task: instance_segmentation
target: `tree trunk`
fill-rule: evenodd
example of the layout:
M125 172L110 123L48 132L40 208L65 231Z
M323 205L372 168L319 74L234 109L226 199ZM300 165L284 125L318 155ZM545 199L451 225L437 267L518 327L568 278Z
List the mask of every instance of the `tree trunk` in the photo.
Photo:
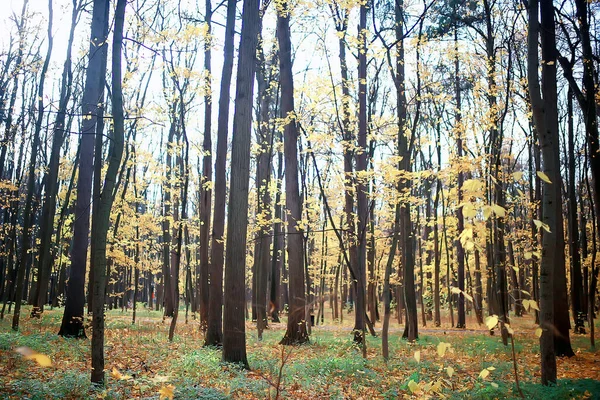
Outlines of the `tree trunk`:
M259 5L257 0L246 0L243 5L240 50L238 65L231 159L230 197L228 207L225 279L223 350L223 361L236 363L248 369L245 340L245 279L249 178L251 130L252 126L252 113L255 66L254 57L256 52L259 21Z
M37 94L37 116L33 136L31 143L31 150L27 178L27 189L23 217L23 221L21 249L21 253L17 271L15 305L12 324L12 329L16 331L19 326L20 311L23 297L24 281L27 264L31 247L31 233L35 212L33 208L33 198L34 194L36 161L40 145L40 136L44 114L44 85L47 71L49 66L53 45L52 29L53 13L52 0L49 0L48 5L49 14L48 25L48 49L40 75Z
M224 59L220 87L217 134L217 144L215 166L215 177L214 184L215 198L211 247L211 261L209 273L209 302L208 323L205 340L205 345L214 346L222 345L222 329L224 242L226 187L226 171L230 90L233 66L234 48L234 36L236 4L236 0L228 0L224 45Z
M211 52L212 42L208 38L204 50L205 89L204 110L203 165L200 192L201 199L200 206L200 240L199 244L200 260L199 259L200 274L199 278L200 282L199 305L201 330L206 331L208 325L209 303L209 242L211 203L212 191L211 187L212 177L212 142L211 138L212 134L211 130L212 122L212 96L211 81L212 77L211 62ZM211 38L211 25L212 11L211 0L206 0L205 5L205 24L208 30L207 37Z
M104 105L98 102L103 98L105 72L101 67L106 66L109 4L109 0L94 0L91 35L89 53L89 59L82 102L82 113L83 117L81 133L79 171L77 187L77 196L73 229L73 237L70 274L68 281L66 303L59 335L71 337L85 337L83 320L85 275L88 246L88 239L90 231L90 210L94 155L94 142L98 117Z
M110 222L110 214L115 196L114 192L118 171L120 167L124 145L124 123L121 60L124 20L127 0L118 0L115 15L112 54L112 99L113 133L112 143L109 153L109 163L99 200L97 226L92 239L96 244L94 271L93 291L94 295L93 304L91 351L92 355L91 382L104 385L104 305L105 293L107 236Z
M531 0L529 4L528 61L528 79L533 117L541 147L544 164L544 171L552 183L545 183L542 202L543 212L543 221L549 226L549 232L545 232L543 236L540 278L540 325L543 330L540 340L542 384L549 385L556 382L556 365L554 339L554 318L555 304L553 297L555 287L554 280L557 267L561 266L560 257L564 260L561 209L559 159L557 94L556 83L556 60L554 14L552 0L541 0L541 24L538 29L538 0ZM538 79L538 39L539 29L541 29L542 49L542 57L545 61L542 66L542 98Z
M302 229L299 225L302 219L301 200L299 191L298 172L298 128L294 113L294 94L291 51L291 44L288 3L284 3L278 12L277 23L277 36L279 47L281 98L281 116L285 120L284 133L284 152L285 166L286 208L288 212L287 231L287 246L289 277L289 307L287 328L285 334L280 343L286 345L305 343L309 339L306 325L305 314L306 297L305 290L304 261Z

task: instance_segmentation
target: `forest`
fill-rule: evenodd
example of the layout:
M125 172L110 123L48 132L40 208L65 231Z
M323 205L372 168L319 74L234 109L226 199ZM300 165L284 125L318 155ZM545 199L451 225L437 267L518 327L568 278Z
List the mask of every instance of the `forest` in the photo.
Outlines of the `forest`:
M598 291L600 229L600 1L581 0L3 0L0 15L0 397L13 399L88 398L198 399L521 398L534 399L600 398Z

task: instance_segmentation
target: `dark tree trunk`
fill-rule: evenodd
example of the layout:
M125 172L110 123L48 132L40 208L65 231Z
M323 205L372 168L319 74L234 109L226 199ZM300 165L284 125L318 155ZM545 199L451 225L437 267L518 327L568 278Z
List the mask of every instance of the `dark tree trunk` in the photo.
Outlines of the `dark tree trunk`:
M285 179L286 195L286 207L288 211L287 232L287 247L289 274L288 282L289 298L289 307L287 328L284 336L280 343L286 345L305 343L309 339L305 319L306 296L305 291L304 260L302 229L300 225L302 219L301 202L298 177L298 127L294 115L294 94L291 51L291 44L288 3L284 3L278 12L277 23L277 36L279 47L281 98L281 117L285 119L284 136Z
M53 44L52 29L53 13L52 0L49 0L48 45L47 53L41 70L37 94L37 114L33 137L31 143L31 150L27 176L27 189L23 217L21 253L18 265L16 283L16 295L12 326L12 330L18 330L19 324L20 312L25 284L24 280L31 247L31 232L34 220L35 212L33 203L33 199L35 187L35 173L37 157L40 145L40 137L44 115L44 84L51 57Z
M538 0L531 0L529 4L528 61L529 90L534 121L538 135L544 163L544 171L552 183L544 183L542 204L543 210L543 220L548 226L550 232L545 232L543 236L540 278L540 325L543 330L540 340L542 384L549 385L556 382L556 364L554 339L555 307L554 296L556 287L554 282L557 268L564 268L564 248L561 206L559 159L557 94L556 81L556 52L554 14L552 0L541 0L541 24L538 29ZM538 35L541 28L542 57L545 61L542 66L542 90L541 94L538 78Z
M62 74L59 105L53 131L52 148L46 176L45 195L42 210L40 233L40 250L38 266L38 277L34 297L32 316L36 316L42 311L47 299L48 285L53 264L51 254L52 233L54 228L54 220L58 187L58 178L60 155L61 148L66 137L65 131L67 106L71 96L71 87L73 76L71 68L71 55L75 29L79 14L79 8L74 4L71 19L71 25L67 47L67 53Z
M104 314L105 294L107 237L110 221L110 214L115 196L116 181L122 158L124 145L124 120L121 66L122 52L123 30L127 0L118 0L115 15L112 54L112 97L113 135L109 153L109 161L103 187L99 198L97 226L92 238L96 245L94 265L93 298L92 332L91 349L92 357L91 382L104 385L104 326L105 318Z
M209 302L208 323L204 345L217 346L222 344L223 282L224 248L225 209L226 199L226 169L230 92L233 65L234 49L234 36L236 4L236 0L227 0L227 14L224 43L224 59L220 86L217 134L217 144L215 164L215 179L214 184L215 198L211 247L211 260L209 274Z
M104 105L99 102L103 97L105 73L102 67L106 66L109 4L109 0L94 0L88 67L86 73L86 79L82 102L82 112L83 118L81 132L79 170L77 196L73 229L73 240L71 252L71 265L67 288L67 294L66 303L59 335L73 337L85 337L83 321L85 299L84 294L86 265L90 227L90 210L92 182L94 159L94 148L97 120Z
M250 149L252 122L252 113L255 66L254 58L256 53L259 21L259 5L257 0L246 0L243 5L241 38L237 77L231 160L230 196L228 210L225 277L223 347L223 361L236 363L248 369L245 340L245 277L249 182Z
M212 114L212 100L211 79L212 75L211 66L211 48L212 44L210 40L205 44L204 55L205 83L204 114L203 164L200 193L200 219L202 224L200 227L200 239L199 246L200 258L199 263L200 271L199 278L200 282L199 305L201 330L206 331L208 326L209 302L209 242L211 203L212 191L211 187L212 177L212 142L211 138ZM211 35L211 27L212 11L211 0L206 0L205 5L205 24L208 30L207 35Z

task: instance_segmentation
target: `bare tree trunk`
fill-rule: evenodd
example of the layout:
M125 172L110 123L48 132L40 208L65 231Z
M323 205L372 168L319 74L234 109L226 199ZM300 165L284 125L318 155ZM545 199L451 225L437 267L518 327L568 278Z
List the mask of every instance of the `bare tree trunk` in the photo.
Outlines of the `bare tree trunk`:
M42 126L44 109L44 85L47 71L49 66L53 45L52 29L53 13L52 0L49 0L48 5L49 14L48 31L48 49L40 75L37 94L37 115L34 133L31 143L31 150L27 176L27 189L23 217L22 240L21 254L18 265L16 284L16 297L12 325L13 330L18 330L19 324L20 312L23 295L25 273L27 268L27 263L31 246L31 231L34 218L33 200L35 181L35 173L37 156L39 152L40 142L40 135ZM23 11L27 5L25 1Z
M200 274L199 278L200 282L199 305L201 330L206 331L208 325L209 303L209 242L211 203L212 193L211 185L212 179L212 142L211 138L212 114L212 96L211 81L212 77L211 62L211 53L212 41L208 39L204 46L205 95L204 102L204 127L203 150L203 165L200 192L201 199L200 204L200 221L201 219L199 248L200 254ZM205 24L208 30L206 37L211 38L211 27L212 11L211 0L205 0Z
M236 4L236 0L228 0L224 45L224 57L220 88L217 133L217 144L215 164L215 182L214 186L215 198L211 247L211 261L209 273L209 301L208 324L205 340L205 345L216 346L221 345L223 336L222 326L224 245L225 210L226 192L226 168L229 112L230 90L233 66L234 48L234 36Z
M97 227L92 238L96 243L93 289L94 297L93 301L92 332L91 350L92 356L91 382L104 385L104 317L105 293L107 236L110 222L110 214L115 196L115 191L116 180L122 157L124 145L124 123L121 60L124 20L127 0L118 0L115 15L115 24L113 36L112 61L112 99L113 133L112 143L109 153L109 163L99 201Z
M105 0L94 0L91 36L89 52L89 59L82 102L82 113L83 117L81 133L79 170L75 214L75 221L73 225L73 241L71 253L71 266L67 289L67 298L59 335L77 337L85 337L83 319L85 275L88 245L88 239L90 232L90 211L92 182L94 159L94 145L98 118L104 105L99 102L103 97L105 74L103 69L106 65L107 48L109 1Z
M538 0L531 0L529 4L528 63L529 88L533 118L539 138L544 164L544 171L552 183L546 183L543 192L543 220L550 228L543 236L541 269L540 274L540 325L543 330L540 340L542 384L549 385L556 382L556 364L554 338L554 311L555 303L553 297L555 286L554 280L556 269L560 267L564 268L564 248L560 192L560 166L558 158L559 145L558 140L558 114L557 107L555 30L553 5L551 0L541 0L541 24L538 28ZM538 36L541 28L542 57L545 61L542 66L542 98L538 78Z
M254 57L256 52L259 21L259 5L257 0L246 0L243 5L240 50L238 65L231 159L230 197L228 207L228 222L226 250L223 346L223 361L236 363L248 369L245 340L245 270L247 229L250 152L253 94L255 67Z
M305 318L305 306L306 302L302 226L298 226L302 219L302 211L298 177L298 129L294 114L294 94L291 51L291 44L288 3L284 3L278 12L277 23L277 36L279 47L281 95L281 116L285 119L284 134L284 149L285 169L286 207L288 214L287 248L289 273L289 307L287 328L284 336L280 343L286 345L305 343L309 338Z

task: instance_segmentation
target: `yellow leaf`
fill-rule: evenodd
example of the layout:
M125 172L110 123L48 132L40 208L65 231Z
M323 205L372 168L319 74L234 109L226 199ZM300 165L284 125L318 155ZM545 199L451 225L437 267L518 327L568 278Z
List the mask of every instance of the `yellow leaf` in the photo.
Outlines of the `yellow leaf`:
M160 390L159 391L160 396L159 399L160 400L166 399L173 400L175 387L174 385L168 385L166 386L162 386Z
M480 378L484 379L489 376L490 372L487 368L485 369L484 369L480 372L479 377Z
M466 191L476 191L480 190L483 186L483 182L479 180L473 179L469 179L464 181L462 188Z
M521 180L523 176L523 172L519 171L518 172L514 172L512 175L514 180L516 181Z
M442 342L440 342L437 347L437 352L440 357L443 357L447 349L451 347L450 343Z
M498 317L495 315L490 315L492 316L488 316L485 321L486 326L491 330L492 329L497 325L498 321Z
M529 302L529 306L535 310L540 311L540 310L538 306L536 301L534 300L530 300Z
M463 213L463 216L466 218L474 218L477 214L477 212L471 204L464 204L462 209Z
M450 378L453 376L454 372L454 368L452 367L447 367L446 370L447 373Z
M455 287L451 287L451 291L453 294L457 294L461 293L461 290L459 288Z
M539 178L543 181L549 184L552 184L551 180L549 178L545 173L541 171L537 171L536 173Z
M420 361L420 351L415 351L414 356L415 360L419 363Z
M472 302L473 302L473 297L469 295L468 294L463 292L463 295L465 298L466 299Z
M489 206L484 206L483 209L483 219L486 220L488 219L492 212L492 208Z
M491 382L491 386L495 388L498 388L499 386L497 383L493 382Z
M538 327L535 331L535 333L536 337L540 338L542 335L543 331L542 329Z
M408 387L412 394L419 390L419 385L413 380L412 380L408 383Z
M501 206L497 204L493 204L492 207L493 210L495 214L499 217L505 217L506 213L506 209Z
M525 252L524 255L525 260L530 260L532 257L532 252Z
M35 352L35 351L27 347L18 347L14 351L22 355L25 359L32 360L36 362L43 367L48 367L52 365L51 359L47 356L43 354Z
M549 233L551 233L550 229L548 224L546 224L539 220L534 219L533 221L537 229L543 229L547 231Z
M114 367L113 366L111 373L111 377L112 377L119 380L122 378L122 374Z
M48 367L52 365L51 359L47 356L43 354L39 353L34 354L25 358L36 361L40 366L44 367Z
M509 334L512 335L514 334L514 330L511 328L509 324L505 324L505 326Z
M488 369L486 370L492 371L496 369L495 367L491 366L486 368Z

